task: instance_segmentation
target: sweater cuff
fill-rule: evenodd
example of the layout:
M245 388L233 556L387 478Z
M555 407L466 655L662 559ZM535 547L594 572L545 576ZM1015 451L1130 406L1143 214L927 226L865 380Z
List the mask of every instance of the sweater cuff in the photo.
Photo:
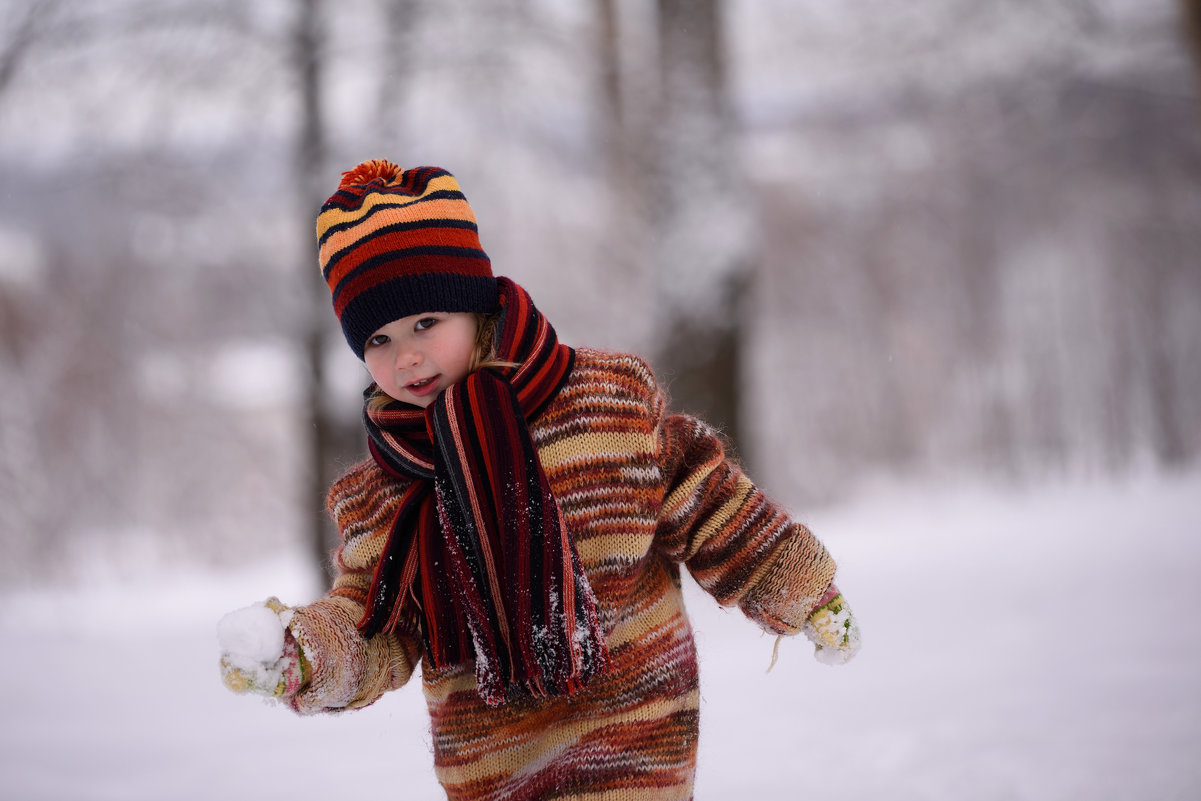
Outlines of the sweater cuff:
M365 668L362 657L361 635L355 628L353 602L335 597L327 597L309 605L296 608L289 627L309 665L308 681L292 699L292 706L298 713L309 714L346 708L354 698Z
M293 697L291 705L301 715L364 707L373 703L389 690L398 688L410 679L418 659L416 644L410 638L396 634L380 634L368 640L358 631L357 622L362 617L362 607L346 597L328 596L312 604L296 609L289 626L308 662L308 683Z
M827 594L832 588L836 565L826 549L804 525L794 524L793 536L779 548L772 563L741 600L740 604L745 614L770 633L778 635L791 635L800 632L812 611L820 605Z

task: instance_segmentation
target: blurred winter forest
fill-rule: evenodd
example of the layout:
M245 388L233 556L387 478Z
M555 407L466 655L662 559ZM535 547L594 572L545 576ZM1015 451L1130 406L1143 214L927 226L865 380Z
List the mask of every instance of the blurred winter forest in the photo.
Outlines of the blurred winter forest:
M316 264L312 220L342 172L366 157L446 167L457 175L476 212L495 271L525 284L567 343L643 352L670 386L677 408L701 413L728 431L753 478L793 507L832 501L867 478L901 476L934 482L969 474L1014 483L1190 467L1201 444L1201 144L1198 69L1188 38L1191 4L1174 0L932 0L921 4L803 0L480 0L0 0L0 436L0 587L117 551L221 563L301 541L328 548L320 492L336 472L363 455L358 399L367 375L340 338Z

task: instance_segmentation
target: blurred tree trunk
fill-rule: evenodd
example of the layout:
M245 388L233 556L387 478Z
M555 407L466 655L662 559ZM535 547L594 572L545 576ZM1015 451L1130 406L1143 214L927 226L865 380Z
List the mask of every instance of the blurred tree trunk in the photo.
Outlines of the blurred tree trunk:
M655 142L652 132L659 87L653 77L636 85L626 79L637 71L628 65L633 53L638 53L644 63L648 58L638 48L654 41L649 34L644 41L630 41L624 35L619 0L597 0L597 48L599 64L601 112L598 116L605 167L603 173L608 184L605 267L607 279L619 282L630 296L639 297L639 290L649 290L648 271L655 269L651 220L653 183L650 172L655 160ZM639 312L627 308L614 316L634 341L649 334L654 326L630 320Z
M598 49L600 65L602 113L598 116L604 129L602 135L609 167L608 173L613 182L614 210L618 212L636 199L632 193L630 180L636 175L637 155L634 149L635 144L630 127L630 115L624 95L622 72L622 45L617 0L598 0L599 32ZM618 248L624 256L629 250L618 241ZM621 219L614 221L620 225Z
M1144 341L1147 381L1151 406L1151 446L1160 464L1170 468L1177 468L1186 464L1190 455L1186 430L1187 413L1181 403L1189 394L1180 379L1181 369L1177 352L1177 302L1182 292L1186 292L1185 270L1190 258L1173 233L1160 230L1164 226L1160 223L1136 234L1131 240L1139 245L1135 254L1141 307L1146 309ZM1154 219L1172 221L1172 208L1161 200L1171 182L1170 174L1156 170L1153 179L1166 190L1155 193L1151 208L1157 212Z
M383 11L385 19L385 45L382 56L385 79L380 81L377 114L381 141L399 144L402 131L400 121L404 118L406 91L410 82L408 78L419 65L420 50L411 43L412 31L416 29L425 10L422 0L384 0Z
M598 28L600 39L599 43L603 96L607 113L602 118L620 130L623 116L623 105L621 95L621 64L619 18L615 0L598 0L598 7L600 22Z
M1201 91L1201 0L1181 0L1183 12L1184 31L1188 47L1191 51L1197 76L1197 88Z
M312 268L303 271L310 314L302 322L305 358L308 370L303 416L309 449L302 498L306 514L302 516L310 525L308 541L323 583L329 579L331 550L337 542L337 534L324 510L324 500L329 486L336 477L336 456L339 438L338 428L325 403L328 382L324 367L328 339L329 298L324 284L317 273L315 256L308 262ZM324 166L327 160L327 142L323 122L323 89L324 31L321 16L322 0L299 0L292 40L294 69L298 79L300 116L296 143L294 173L300 204L299 234L302 238L302 253L315 254L315 216L330 187L325 186Z
M1192 56L1197 79L1196 90L1201 94L1201 0L1181 0L1184 10L1185 33ZM1171 440L1166 437L1169 432L1160 431L1161 455L1166 443L1167 447L1166 458L1173 463L1181 463L1193 455L1181 443L1181 439ZM1167 347L1160 347L1161 352L1166 351ZM1181 261L1183 266L1188 261ZM1172 387L1173 391L1180 388ZM1161 353L1161 358L1167 355ZM1171 412L1178 411L1173 408Z
M0 45L0 103L9 86L21 67L26 55L37 39L41 22L51 9L52 3L47 0L34 0L26 4L12 33ZM0 282L0 360L7 356L15 364L20 362L22 348L31 328L27 302Z
M739 430L740 353L744 329L742 299L748 264L748 197L731 132L727 100L720 5L717 0L659 0L657 7L661 88L656 152L653 227L656 240L657 316L662 325L655 365L670 386L675 407L699 415L737 441Z

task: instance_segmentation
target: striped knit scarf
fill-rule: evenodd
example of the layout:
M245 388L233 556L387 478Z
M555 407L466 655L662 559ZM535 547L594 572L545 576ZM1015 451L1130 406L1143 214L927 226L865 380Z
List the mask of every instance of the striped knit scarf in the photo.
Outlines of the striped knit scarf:
M424 410L393 400L373 385L366 392L364 418L371 455L381 467L395 476L413 479L405 491L369 591L366 612L358 626L367 637L399 628L422 635L427 658L439 669L474 659L479 693L489 705L500 705L510 693L540 696L571 694L608 665L608 655L597 617L595 599L526 425L554 398L570 373L575 351L557 341L554 330L534 306L528 294L509 279L499 278L501 309L496 335L498 360L515 363L517 368L482 368L446 390Z

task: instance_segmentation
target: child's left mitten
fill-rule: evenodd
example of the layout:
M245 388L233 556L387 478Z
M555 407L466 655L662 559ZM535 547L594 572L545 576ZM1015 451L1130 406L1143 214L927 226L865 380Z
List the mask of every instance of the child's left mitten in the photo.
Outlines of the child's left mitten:
M815 658L824 664L837 665L847 663L860 649L860 635L857 623L846 600L835 586L831 585L809 616L801 631L815 644Z
M273 597L263 602L240 609L225 616L218 624L218 638L222 653L220 663L222 678L227 687L237 693L252 693L269 697L290 698L302 688L307 676L306 661L297 641L286 627L292 616L292 610Z

